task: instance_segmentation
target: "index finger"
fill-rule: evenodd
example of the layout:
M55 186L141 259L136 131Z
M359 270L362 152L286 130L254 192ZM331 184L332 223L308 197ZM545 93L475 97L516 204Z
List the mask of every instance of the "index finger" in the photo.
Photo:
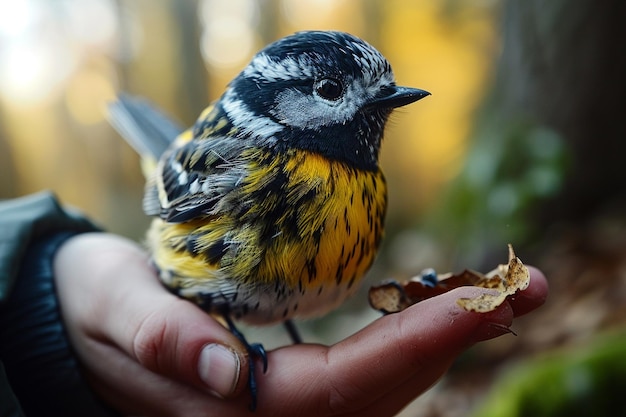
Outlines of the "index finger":
M354 335L330 348L317 345L300 345L279 349L269 353L270 368L267 374L260 377L259 383L260 389L259 410L274 415L300 415L306 409L310 415L331 415L354 412L368 408L375 411L377 402L408 380L423 376L424 380L415 385L414 396L436 381L459 353L474 343L506 333L515 315L520 312L527 312L541 304L546 297L547 287L544 275L532 267L530 285L513 303L506 302L492 312L486 314L464 311L455 301L463 297L474 297L486 290L464 287L419 303L402 312L382 317ZM278 404L274 399L278 396L284 400Z
M442 372L456 355L475 340L483 323L496 323L501 328L509 325L514 315L507 303L488 315L464 311L456 303L457 298L475 296L484 290L469 288L460 288L415 305L400 313L382 317L351 337L329 348L316 345L298 345L270 352L268 359L271 365L267 373L261 376L259 382L259 409L272 415L298 415L308 409L310 415L334 415L358 410L365 405L372 403L425 367L437 363L444 364ZM427 386L436 380L439 375L435 375L428 381ZM279 405L274 399L279 395L282 400Z
M528 288L509 298L509 302L513 310L516 317L522 316L544 304L547 298L549 289L547 280L544 274L536 268L531 266L527 266L530 274L530 283Z

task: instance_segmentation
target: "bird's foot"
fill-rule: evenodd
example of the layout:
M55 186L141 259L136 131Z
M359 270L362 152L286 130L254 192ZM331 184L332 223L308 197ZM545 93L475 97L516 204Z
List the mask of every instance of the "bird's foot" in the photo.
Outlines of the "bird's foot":
M262 361L263 367L262 369L264 374L267 371L268 363L266 351L262 344L258 343L250 344L242 333L238 329L232 320L229 315L224 315L224 317L232 334L239 339L246 349L249 358L248 363L249 374L248 387L250 391L251 397L250 411L255 411L257 406L257 398L258 390L256 376L256 371L257 372L255 360L259 357Z

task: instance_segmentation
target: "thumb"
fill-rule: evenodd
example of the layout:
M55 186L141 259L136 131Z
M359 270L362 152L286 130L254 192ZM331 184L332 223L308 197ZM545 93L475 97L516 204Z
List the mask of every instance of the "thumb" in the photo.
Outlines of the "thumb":
M163 287L149 263L147 254L133 242L113 235L96 234L80 236L64 250L73 256L66 256L78 276L75 259L91 259L89 271L82 271L82 277L89 273L90 279L74 279L76 286L91 286L80 293L100 294L92 305L78 307L83 309L72 316L83 317L83 326L95 338L113 345L147 369L169 378L183 382L220 397L235 397L245 388L248 376L248 359L245 349L236 337L227 329L195 305L172 294Z
M184 300L174 299L152 304L149 311L135 311L135 320L129 324L127 331L120 335L120 343L126 352L147 368L162 375L185 382L223 398L237 396L245 386L247 379L247 356L239 341L225 328L196 306Z

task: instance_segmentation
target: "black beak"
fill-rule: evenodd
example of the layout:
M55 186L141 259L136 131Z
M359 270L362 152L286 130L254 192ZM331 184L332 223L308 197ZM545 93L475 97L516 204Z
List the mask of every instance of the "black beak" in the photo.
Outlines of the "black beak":
M430 95L430 93L424 90L413 88L397 86L393 86L384 90L376 97L371 100L368 104L369 106L381 108L395 108L407 105Z

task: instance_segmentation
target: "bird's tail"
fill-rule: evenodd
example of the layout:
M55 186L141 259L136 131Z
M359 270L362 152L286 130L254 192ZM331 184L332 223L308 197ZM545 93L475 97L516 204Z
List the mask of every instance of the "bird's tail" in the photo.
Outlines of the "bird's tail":
M108 118L110 123L125 140L139 153L142 159L142 166L145 176L149 177L161 155L183 130L178 123L173 121L147 100L125 94L120 94L117 99L108 105Z

